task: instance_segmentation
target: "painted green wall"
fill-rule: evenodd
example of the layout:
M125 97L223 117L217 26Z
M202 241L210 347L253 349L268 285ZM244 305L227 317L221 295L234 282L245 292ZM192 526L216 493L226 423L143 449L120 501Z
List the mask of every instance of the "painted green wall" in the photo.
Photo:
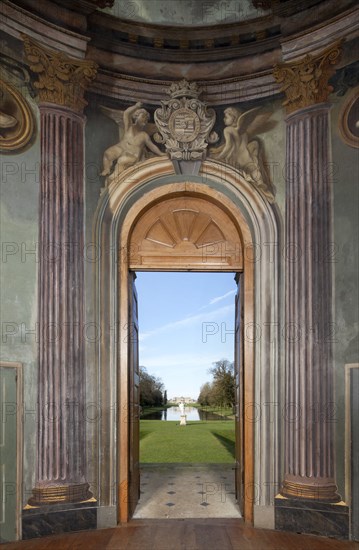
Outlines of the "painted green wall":
M337 461L337 480L340 494L345 498L344 481L344 464L345 432L344 428L345 412L344 367L346 363L359 363L359 322L358 245L359 225L358 150L346 144L340 136L338 127L342 107L350 90L342 99L333 95L332 122L333 177L334 219L334 231L333 240L335 247L335 256L333 264L335 287L335 308L334 321L335 335L334 352L336 407L336 439Z
M0 192L1 276L0 294L1 340L0 359L6 361L17 361L23 364L24 390L23 418L24 438L24 456L23 500L25 504L31 492L35 477L36 435L37 371L38 361L36 336L37 308L38 233L38 207L40 144L38 130L33 143L23 152L16 154L0 154L0 171L1 175ZM37 129L39 125L38 107L28 94L27 87L20 83L13 82L28 100L36 119Z

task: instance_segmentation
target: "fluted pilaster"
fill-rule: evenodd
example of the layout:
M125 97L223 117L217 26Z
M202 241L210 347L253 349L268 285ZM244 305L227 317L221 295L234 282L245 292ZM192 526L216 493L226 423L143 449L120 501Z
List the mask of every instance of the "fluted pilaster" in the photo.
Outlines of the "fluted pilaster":
M334 407L332 363L332 274L331 255L332 233L331 204L329 121L329 104L313 106L294 113L287 120L287 177L286 224L287 247L286 270L286 322L287 332L286 365L287 369L286 396L285 478L282 492L285 496L312 498L329 501L337 501L334 466L333 435Z
M38 424L36 484L29 502L33 505L83 501L91 496L85 476L85 378L83 322L84 294L83 235L83 176L84 154L84 118L81 112L86 102L83 98L86 83L96 74L95 66L87 61L72 60L59 53L53 52L24 37L25 50L33 71L39 74L39 79L35 84L39 91L41 124L41 169L39 207L39 245L40 249L38 307L39 335Z
M285 497L312 499L329 502L336 502L340 500L335 482L334 439L335 412L332 363L332 193L330 177L331 153L329 105L326 101L331 90L328 79L339 56L339 44L335 45L316 56L309 56L292 64L284 64L275 68L274 74L286 95L284 103L288 112L286 136L286 275L285 301L286 307L286 393L285 438L285 474L281 492Z

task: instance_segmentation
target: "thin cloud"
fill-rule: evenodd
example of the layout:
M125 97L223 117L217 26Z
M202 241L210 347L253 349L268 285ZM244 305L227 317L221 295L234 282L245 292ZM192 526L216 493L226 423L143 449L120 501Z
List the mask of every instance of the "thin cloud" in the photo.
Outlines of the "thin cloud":
M154 330L144 333L140 333L140 337L139 340L142 341L150 337L169 330L194 324L197 322L208 321L214 321L216 317L223 316L234 311L234 304L230 304L232 305L225 306L209 313L204 313L193 315L188 316L183 319L166 324ZM209 314L211 318L209 320Z
M236 293L236 290L234 289L221 296L215 297L211 299L209 303L199 308L197 311L201 311L210 307L214 304L219 302Z
M223 300L229 296L230 296L236 293L236 290L232 290L223 295L218 297L216 297L210 300L209 305L211 305L220 301Z

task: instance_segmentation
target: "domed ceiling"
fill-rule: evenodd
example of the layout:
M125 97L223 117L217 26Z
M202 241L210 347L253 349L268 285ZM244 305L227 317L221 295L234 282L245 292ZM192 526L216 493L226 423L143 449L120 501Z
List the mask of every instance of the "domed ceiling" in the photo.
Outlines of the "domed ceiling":
M271 11L254 7L264 3L250 0L154 0L133 0L124 2L123 0L115 0L113 7L104 9L103 11L120 18L138 22L166 25L187 26L200 26L217 25L223 23L229 23L246 21L266 15Z

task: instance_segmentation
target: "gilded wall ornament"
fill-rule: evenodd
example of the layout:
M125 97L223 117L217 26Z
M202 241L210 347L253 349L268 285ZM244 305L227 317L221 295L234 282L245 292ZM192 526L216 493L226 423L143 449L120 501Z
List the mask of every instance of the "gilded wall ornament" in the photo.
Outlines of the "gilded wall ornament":
M29 64L31 70L38 75L38 80L34 85L38 91L40 100L42 102L55 104L61 106L65 106L77 112L81 112L87 104L84 98L84 92L89 83L95 78L97 71L97 64L91 61L70 58L63 53L51 50L32 40L26 35L22 35L25 51Z
M326 102L330 93L333 91L333 87L327 83L334 72L334 66L339 60L341 51L340 48L340 42L337 42L317 55L307 55L299 61L291 62L275 65L273 73L274 77L279 84L282 84L281 91L285 93L287 99L282 103L288 113L319 103Z
M155 111L154 119L159 131L154 137L157 142L165 144L166 149L172 161L200 161L205 159L208 143L215 143L218 139L217 133L211 131L215 123L216 117L214 110L208 108L204 102L197 98L202 92L195 82L189 82L183 80L177 83L173 83L167 91L171 99L161 102L163 106Z
M16 151L25 147L28 145L34 133L35 127L34 118L30 107L25 99L15 87L4 81L0 80L0 152L7 152Z
M352 147L359 148L359 86L358 86L350 92L342 108L339 118L339 130L342 138L346 143Z
M256 135L272 129L276 125L276 121L270 121L271 112L262 111L260 107L254 108L242 113L240 110L234 107L230 107L224 110L224 121L225 127L223 132L224 142L222 145L210 149L210 157L220 160L236 168L244 179L259 189L267 198L270 202L274 202L274 191L268 174L265 165L262 144L258 139L253 139Z

